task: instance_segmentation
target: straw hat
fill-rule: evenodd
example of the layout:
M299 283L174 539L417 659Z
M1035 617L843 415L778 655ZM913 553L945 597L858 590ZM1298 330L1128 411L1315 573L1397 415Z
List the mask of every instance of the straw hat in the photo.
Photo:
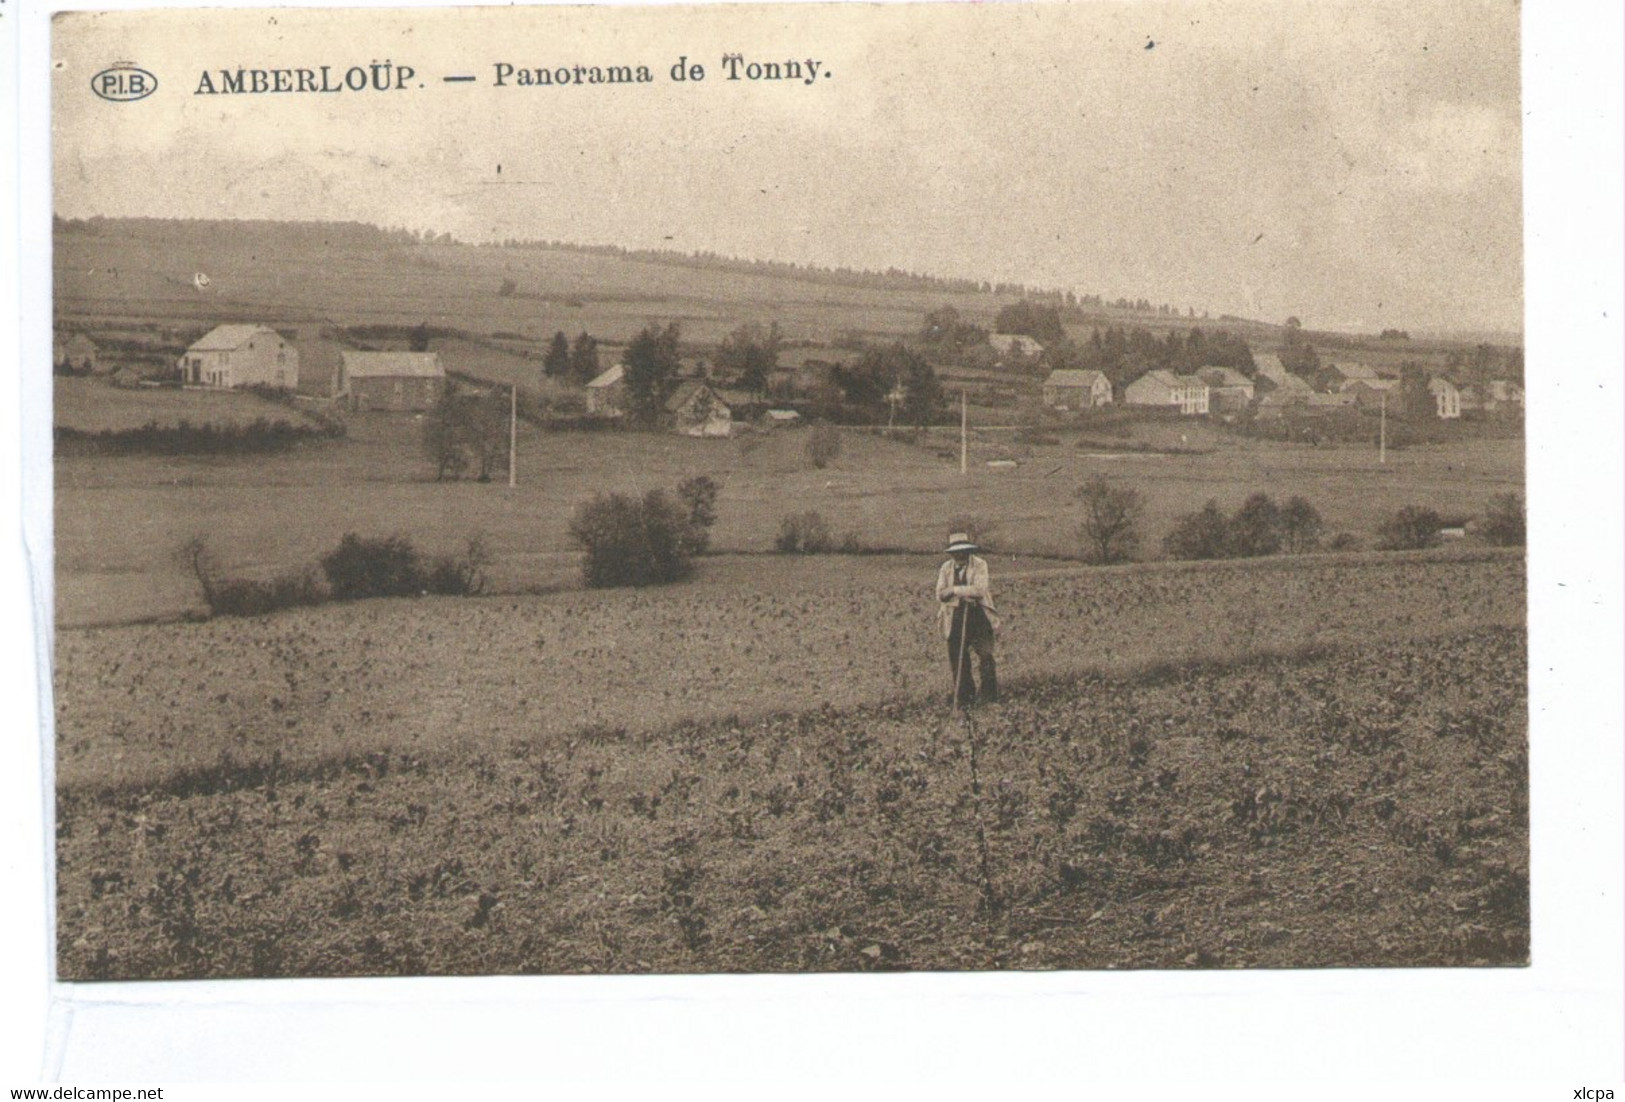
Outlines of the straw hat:
M980 549L973 541L972 542L967 534L962 532L957 532L950 535L947 549L947 553L974 552Z

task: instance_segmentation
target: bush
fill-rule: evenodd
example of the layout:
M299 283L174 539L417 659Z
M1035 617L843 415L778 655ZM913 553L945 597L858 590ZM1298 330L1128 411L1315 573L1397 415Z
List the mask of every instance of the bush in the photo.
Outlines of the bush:
M431 594L454 596L472 596L483 592L485 585L484 569L491 561L492 557L482 535L470 538L462 555L437 557L430 565L424 577L424 588Z
M827 523L817 511L810 511L805 513L788 515L782 518L779 533L774 544L778 551L784 553L818 554L830 552L834 545L833 536Z
M1281 552L1304 553L1319 546L1323 523L1319 513L1306 499L1296 495L1283 507L1277 505L1266 493L1251 494L1235 513L1227 517L1212 499L1201 510L1181 517L1163 541L1164 550L1170 558L1192 560L1269 556Z
M677 487L677 497L687 511L687 524L684 536L684 551L690 555L702 555L709 549L709 529L714 525L716 518L716 502L720 492L720 485L709 476L695 476L683 480Z
M1406 550L1421 549L1437 546L1441 541L1441 517L1435 510L1417 506L1406 506L1391 516L1379 526L1377 532L1379 550Z
M381 539L366 539L348 532L334 551L323 557L321 564L328 581L333 599L344 600L421 594L426 588L425 572L417 551L404 536L396 535Z
M211 615L256 616L285 608L322 603L329 596L313 569L308 567L284 573L269 581L220 576L217 561L201 536L193 536L178 549L177 557L198 581L202 595Z
M256 616L287 608L312 605L325 601L328 597L315 570L308 566L284 573L269 581L238 578L216 579L208 603L212 615Z
M1352 533L1344 532L1339 532L1326 544L1329 550L1341 552L1358 550L1362 547L1360 539Z
M686 511L662 490L652 490L640 498L618 493L602 494L578 507L570 525L570 537L586 551L583 563L584 582L592 588L665 584L685 578L691 571L689 552L695 538Z
M1282 549L1290 554L1306 553L1314 550L1319 546L1324 524L1323 519L1314 506L1301 496L1294 496L1281 508L1279 520Z
M839 430L829 423L820 423L812 429L806 441L805 450L807 457L815 469L824 469L838 458L843 448Z
M1492 497L1481 530L1482 534L1487 541L1497 546L1524 546L1526 542L1526 520L1523 498L1518 494L1509 492Z
M1230 520L1227 554L1236 557L1260 557L1277 553L1282 547L1282 511L1266 493L1256 493L1248 497Z
M1210 499L1199 512L1183 515L1163 540L1164 551L1171 558L1185 560L1205 560L1229 557L1231 553L1231 524L1215 500Z

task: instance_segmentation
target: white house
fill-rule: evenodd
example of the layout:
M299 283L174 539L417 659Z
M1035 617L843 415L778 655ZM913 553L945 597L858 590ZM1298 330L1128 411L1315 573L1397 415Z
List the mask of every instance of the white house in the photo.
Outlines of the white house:
M701 382L689 381L681 384L666 402L666 410L672 416L674 431L690 436L723 437L730 435L732 427L732 412L726 402L709 386Z
M1207 414L1209 410L1209 386L1201 379L1194 376L1177 375L1167 369L1158 369L1147 373L1128 385L1125 391L1125 403L1130 405L1172 407L1187 415Z
M618 364L601 373L586 384L586 404L588 414L609 417L619 417L624 414L626 391L624 366Z
M1434 396L1437 416L1442 419L1456 419L1460 417L1462 408L1460 390L1448 379L1441 376L1435 376L1428 381L1428 391Z
M298 383L298 350L275 331L263 325L228 324L216 327L188 349L178 362L183 382L196 385L230 388L260 385L291 389Z
M992 334L988 339L990 344L998 355L999 362L1003 362L1004 357L1014 354L1023 357L1036 357L1044 352L1044 346L1030 336L1019 334Z
M1060 369L1051 372L1042 387L1042 400L1046 407L1073 410L1096 407L1111 404L1113 399L1111 383L1101 371L1093 370Z

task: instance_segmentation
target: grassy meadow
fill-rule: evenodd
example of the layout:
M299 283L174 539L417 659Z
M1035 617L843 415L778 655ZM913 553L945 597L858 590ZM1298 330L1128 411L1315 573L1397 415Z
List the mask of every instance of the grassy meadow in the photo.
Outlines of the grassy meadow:
M314 561L350 530L366 535L406 534L427 551L449 554L477 531L496 554L491 580L498 590L517 591L571 583L577 560L566 533L572 509L598 491L670 487L689 475L708 475L722 484L712 545L721 552L769 552L783 515L816 509L839 537L850 532L864 545L934 554L954 516L982 517L986 542L1011 555L1076 555L1074 489L1097 472L1138 487L1147 497L1145 553L1152 555L1174 519L1213 498L1231 510L1253 491L1267 491L1279 500L1300 493L1321 510L1330 532L1347 531L1367 542L1382 517L1405 504L1422 504L1446 514L1478 515L1493 494L1522 489L1522 449L1519 441L1475 441L1391 451L1383 465L1371 449L1263 443L1179 426L1180 434L1213 447L1208 454L1102 453L1060 434L1055 444L1019 444L1008 430L974 433L968 473L959 473L956 432L938 429L915 444L845 429L841 456L825 470L814 469L803 454L807 429L789 429L717 440L637 433L551 433L521 423L518 444L518 484L436 481L420 445L422 421L411 414L354 417L346 438L313 442L245 463L216 457L61 458L56 466L58 616L64 626L180 615L198 603L194 585L172 556L188 537L203 532L229 572L258 577ZM995 458L1014 458L1014 468L990 468ZM1152 443L1176 427L1151 426Z

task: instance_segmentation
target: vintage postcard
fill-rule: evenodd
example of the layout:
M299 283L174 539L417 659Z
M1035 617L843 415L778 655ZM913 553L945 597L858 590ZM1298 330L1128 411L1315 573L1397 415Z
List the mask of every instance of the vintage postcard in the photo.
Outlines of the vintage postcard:
M1187 3L68 12L51 25L56 971L62 981L589 974L1195 970L1521 966L1531 962L1519 7L1488 0L1446 4Z

